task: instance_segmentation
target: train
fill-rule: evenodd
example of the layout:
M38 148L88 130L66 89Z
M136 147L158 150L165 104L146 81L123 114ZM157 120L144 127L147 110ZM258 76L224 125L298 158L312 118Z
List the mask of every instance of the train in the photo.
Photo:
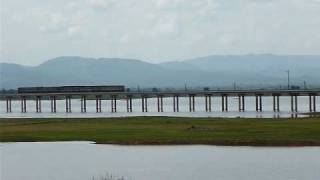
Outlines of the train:
M101 92L125 92L125 86L121 85L113 86L108 85L110 86L70 86L50 87L24 87L18 88L18 94L22 94L39 93L82 93Z

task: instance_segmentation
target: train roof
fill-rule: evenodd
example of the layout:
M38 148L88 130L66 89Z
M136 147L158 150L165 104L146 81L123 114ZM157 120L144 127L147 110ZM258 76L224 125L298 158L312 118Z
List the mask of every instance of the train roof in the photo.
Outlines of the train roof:
M29 87L20 87L17 89L32 88L66 88L71 87L69 88L75 87L79 88L84 87L126 87L123 85L100 85L96 86L45 86Z

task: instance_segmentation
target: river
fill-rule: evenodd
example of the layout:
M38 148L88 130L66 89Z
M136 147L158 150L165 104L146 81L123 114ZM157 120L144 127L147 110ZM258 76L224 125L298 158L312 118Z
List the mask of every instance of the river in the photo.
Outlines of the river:
M120 177L124 176L126 180L218 180L318 180L320 177L320 147L239 147L209 146L200 145L176 146L129 146L107 145L98 145L87 142L60 142L56 143L4 143L0 144L1 159L1 180L92 180L93 177L97 177L109 174Z

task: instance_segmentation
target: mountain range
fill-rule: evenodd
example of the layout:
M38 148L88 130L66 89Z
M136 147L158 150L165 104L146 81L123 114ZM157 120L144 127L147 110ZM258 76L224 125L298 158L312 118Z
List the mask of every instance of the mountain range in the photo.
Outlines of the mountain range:
M290 78L291 83L301 86L305 82L311 86L320 86L320 56L300 55L302 56L281 56L269 54L260 54L256 55L217 55L184 60L182 61L174 61L155 64L133 59L99 58L99 59L79 57L60 57L49 60L37 66L24 66L16 64L4 63L0 63L0 89L14 89L18 87L39 86L78 85L97 85L120 84L129 87L183 87L186 85L196 87L206 86L211 87L232 87L235 83L240 87L253 87L286 86L287 82L287 71L290 70Z

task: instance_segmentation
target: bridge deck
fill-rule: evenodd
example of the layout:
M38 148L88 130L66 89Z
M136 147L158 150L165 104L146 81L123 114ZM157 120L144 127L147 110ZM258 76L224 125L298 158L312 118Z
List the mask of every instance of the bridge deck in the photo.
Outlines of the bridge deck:
M90 93L87 92L83 93L79 92L65 93L41 93L19 94L0 94L0 100L3 100L9 97L13 99L24 97L31 98L39 96L46 97L55 96L59 97L68 96L104 96L108 97L115 96L124 97L128 96L141 97L153 97L162 96L164 97L179 96L183 97L191 95L200 96L210 95L213 96L224 96L222 95L229 96L258 96L256 95L263 96L307 96L311 95L316 96L320 96L320 90L226 90L204 91L184 91L186 90L180 91L176 90L174 91L159 91L155 92L151 91L147 91L117 92L94 92Z

